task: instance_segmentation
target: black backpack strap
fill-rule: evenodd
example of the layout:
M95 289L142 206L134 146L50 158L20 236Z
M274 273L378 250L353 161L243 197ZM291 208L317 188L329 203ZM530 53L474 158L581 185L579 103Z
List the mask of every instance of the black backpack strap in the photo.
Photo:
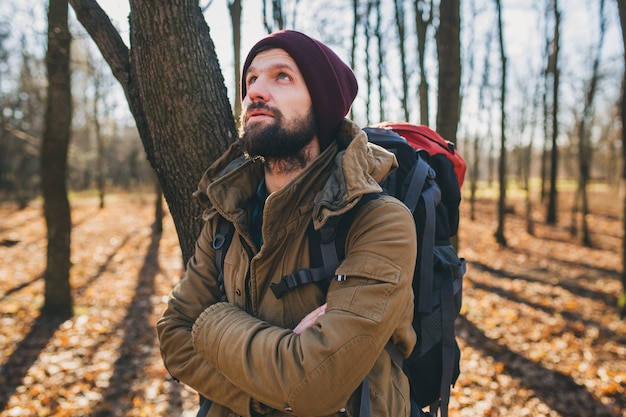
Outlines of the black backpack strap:
M442 375L440 388L441 402L440 400L441 413L441 417L448 417L448 409L450 398L450 390L455 378L455 364L458 363L457 352L457 346L455 336L455 318L458 312L455 309L455 298L458 293L462 291L462 279L466 269L466 263L464 259L460 259L460 265L457 267L450 265L451 274L451 278L444 281L441 288L441 307L442 329Z
M224 274L223 269L225 256L231 241L234 234L234 225L218 214L216 230L216 233L212 242L212 246L215 251L215 264L218 271L218 285L221 295L220 301L227 301L224 284ZM200 407L196 417L206 417L212 405L212 402L200 394L199 399Z
M206 417L212 405L212 401L208 400L208 399L201 395L200 396L200 408L196 416L197 417Z
M304 284L313 283L320 285L324 292L328 289L328 285L341 261L345 258L345 243L348 231L357 212L366 203L379 197L381 193L364 194L354 207L342 215L330 218L318 232L310 224L308 231L311 261L314 266L298 270L290 274L283 276L279 282L270 284L270 287L276 298L280 298L286 293Z
M420 155L419 152L416 152L416 161L415 166L411 174L411 177L408 183L407 192L403 200L405 204L413 214L417 207L420 195L427 179L435 179L435 172Z
M271 283L270 288L277 299L279 299L288 292L302 285L310 283L321 283L328 280L332 277L332 271L330 276L323 265L322 267L302 269L282 277L279 283Z
M218 215L216 233L212 242L212 246L215 251L215 259L216 267L219 273L218 276L218 285L222 295L220 301L227 301L224 285L224 274L223 269L225 256L231 241L234 234L234 225L225 219L220 215Z
M427 313L431 311L433 305L431 297L433 286L434 252L436 225L436 206L441 202L441 192L435 181L435 172L421 156L417 152L416 157L416 163L408 185L406 194L403 201L414 215L419 200L423 199L425 214L423 235L420 238L419 253L420 263L420 281L419 298L417 301L418 311Z

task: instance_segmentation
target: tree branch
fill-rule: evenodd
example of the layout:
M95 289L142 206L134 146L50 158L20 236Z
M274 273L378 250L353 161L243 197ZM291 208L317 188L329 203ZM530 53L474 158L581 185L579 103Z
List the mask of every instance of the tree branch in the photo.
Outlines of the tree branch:
M15 127L8 123L3 125L3 129L9 133L14 137L26 143L29 147L25 148L27 152L31 155L38 155L40 146L39 143L40 139L26 132Z
M96 0L68 0L68 2L74 10L79 21L87 31L98 47L103 57L110 67L115 78L119 81L128 96L128 89L129 69L130 65L129 58L129 49L125 44L106 13L100 6Z

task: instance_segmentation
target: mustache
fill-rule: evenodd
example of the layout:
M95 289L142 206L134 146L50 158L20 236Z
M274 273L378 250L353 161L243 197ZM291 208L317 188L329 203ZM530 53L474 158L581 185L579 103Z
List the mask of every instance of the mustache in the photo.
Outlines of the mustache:
M263 110L271 114L273 117L278 118L282 116L282 114L277 108L271 107L266 104L262 102L255 102L250 104L247 108L244 116L244 120L248 120L250 111Z

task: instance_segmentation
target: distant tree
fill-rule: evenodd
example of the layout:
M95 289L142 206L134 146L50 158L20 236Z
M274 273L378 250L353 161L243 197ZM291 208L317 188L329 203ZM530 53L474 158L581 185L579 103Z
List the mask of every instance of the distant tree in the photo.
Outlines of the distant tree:
M102 209L105 205L106 183L106 169L105 140L101 124L101 120L105 120L107 116L102 105L104 100L103 83L103 78L101 72L97 70L90 53L87 66L93 89L93 95L91 103L92 107L92 115L91 119L93 128L93 134L96 144L96 157L95 170L96 183L99 199L99 207Z
M155 3L151 0L129 0L131 13L129 19L130 47L126 46L108 17L95 0L69 0L78 18L98 47L124 91L148 159L157 175L177 231L184 261L192 255L201 224L201 208L192 197L203 172L237 137L235 124L224 81L208 27L196 0L175 0Z
M371 52L372 28L370 19L374 5L372 0L367 1L364 23L365 41L365 55L366 69L365 67L366 75L366 92L367 96L365 106L366 104L366 121L369 126L372 123L371 116L372 92L373 88L372 71L373 65L370 65L374 62L371 57Z
M402 85L401 102L401 106L405 121L409 121L410 117L408 105L408 85L409 77L407 67L407 58L405 42L406 32L405 24L404 20L405 16L405 12L403 0L394 0L395 19L398 38L398 47L400 58L401 81Z
M550 135L550 121L549 98L550 78L553 71L551 64L553 55L549 24L549 5L552 0L547 0L545 11L544 28L544 38L545 42L544 57L545 69L543 79L542 104L543 114L542 122L543 130L543 137L540 172L541 180L541 188L540 195L542 204L547 201L548 160L549 153L548 142Z
M498 222L498 226L495 235L497 241L500 245L507 246L504 227L505 222L506 210L507 169L507 163L506 158L507 154L506 131L507 126L506 121L506 105L507 59L505 51L502 18L502 9L500 0L495 0L497 11L499 44L501 65L500 113L500 139L499 178Z
M350 63L352 69L356 68L356 50L358 42L358 29L360 20L359 5L359 0L352 0L352 33L351 40ZM350 115L353 119L353 108L350 108Z
M554 33L552 41L552 48L547 71L553 75L552 92L552 108L551 119L552 117L551 130L552 138L550 158L550 187L546 220L547 224L556 224L557 220L557 206L558 192L557 187L558 165L559 152L557 139L559 131L558 125L559 95L559 88L560 70L558 62L560 47L560 24L561 14L558 5L558 0L553 0L554 26Z
M440 0L440 21L436 37L439 74L438 79L438 100L436 130L446 139L456 144L457 129L460 113L460 91L461 71L460 48L460 0Z
M68 3L64 0L50 0L48 11L48 47L46 57L46 65L49 85L46 105L45 126L41 155L41 173L44 202L44 215L47 227L47 262L44 274L45 288L45 298L42 314L49 316L68 317L72 315L72 296L69 282L71 219L69 203L66 190L67 152L69 146L72 114L72 100L70 82L70 51L71 37L68 26Z
M475 135L473 143L473 150L471 154L471 160L468 165L468 169L470 184L470 218L475 221L475 209L476 195L478 186L477 182L480 177L480 173L481 161L485 166L484 161L485 157L480 152L481 143L484 144L490 135L479 140L478 135ZM487 107L490 86L489 81L491 77L491 47L493 31L488 31L484 41L486 41L485 48L486 52L484 56L484 63L482 69L482 74L478 92L478 114L484 114ZM487 126L491 126L490 120L488 120ZM487 167L490 171L490 165L488 161ZM492 158L487 157L488 160Z
M425 56L427 32L433 21L433 1L418 0L414 0L415 24L416 28L417 46L419 69L419 75L420 79L418 91L419 92L420 114L420 124L429 125L429 86L426 68Z
M377 61L377 75L378 93L379 115L379 120L386 120L386 116L384 104L386 98L383 84L384 62L385 55L384 54L385 49L383 45L382 13L381 0L375 0L376 12L376 18L375 35L377 43L378 58Z
M17 202L20 208L26 207L30 201L39 194L39 163L45 101L45 91L47 87L40 76L44 73L44 60L28 49L28 41L31 37L27 33L23 33L20 38L17 74L13 71L13 67L9 65L4 65L4 70L0 77L3 86L12 85L16 88L0 91L0 104L2 108L0 115L0 189L7 191L9 196ZM0 51L0 62L10 62L11 51ZM0 32L0 42L6 38Z
M626 188L626 129L624 128L626 125L626 0L617 0L618 7L621 26L623 46L624 50L624 74L622 80L621 123L622 121L622 133L621 137L622 143L623 170L622 175L622 179L623 187ZM622 293L619 304L620 308L620 316L626 319L626 196L624 197L622 218L623 224L622 257Z
M598 44L594 46L594 55L590 78L585 87L582 113L579 118L577 133L578 143L579 181L577 195L577 199L580 204L580 235L581 243L585 246L591 246L592 244L589 231L588 220L589 207L588 206L587 185L590 178L590 166L593 158L589 135L594 111L594 100L600 75L599 71L600 59L607 27L605 12L605 0L600 0L599 5L599 33ZM578 207L578 204L574 204L573 207ZM574 212L573 219L577 217Z
M228 6L231 18L232 33L233 39L234 73L235 87L234 110L234 116L236 121L238 121L241 111L241 103L240 99L241 91L241 87L240 83L241 77L241 24L242 4L242 0L228 0Z
M285 29L285 15L283 9L283 4L282 0L271 0L271 7L267 4L269 0L263 0L263 21L265 29L269 33L279 30ZM268 18L268 8L271 14L271 18Z

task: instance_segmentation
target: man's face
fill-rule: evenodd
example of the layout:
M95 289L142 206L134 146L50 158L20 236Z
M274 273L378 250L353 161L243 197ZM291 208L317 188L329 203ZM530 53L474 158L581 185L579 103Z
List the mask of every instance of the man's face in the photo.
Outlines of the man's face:
M252 157L260 156L268 159L302 158L301 152L313 139L317 133L316 121L312 109L312 103L308 90L301 73L294 60L283 49L270 49L259 53L255 56L246 74L245 79L247 93L243 100L241 123L243 134L240 142L244 151Z

